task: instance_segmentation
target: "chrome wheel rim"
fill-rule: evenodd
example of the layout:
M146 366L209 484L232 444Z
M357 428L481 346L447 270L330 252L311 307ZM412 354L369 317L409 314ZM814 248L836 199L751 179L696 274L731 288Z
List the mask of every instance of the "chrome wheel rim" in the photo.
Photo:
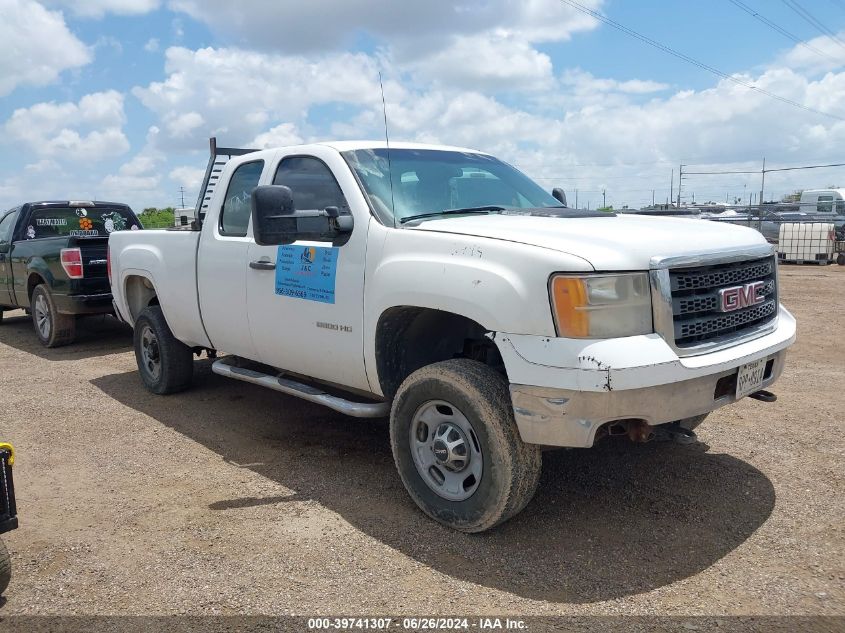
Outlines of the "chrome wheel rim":
M150 377L154 380L158 380L161 373L161 360L159 344L155 334L150 326L145 325L141 332L141 358L143 368Z
M472 496L480 484L483 473L483 459L480 442L470 422L457 407L444 400L427 401L419 407L412 418L409 441L414 464L421 478L438 496L453 501L463 501Z
M36 298L34 309L36 326L41 337L45 340L49 339L51 331L51 323L49 307L43 294L39 294Z

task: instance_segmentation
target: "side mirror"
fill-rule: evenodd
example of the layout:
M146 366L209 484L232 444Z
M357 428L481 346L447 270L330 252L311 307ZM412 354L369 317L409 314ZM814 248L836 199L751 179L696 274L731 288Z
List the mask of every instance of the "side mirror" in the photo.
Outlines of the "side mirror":
M562 188L554 188L552 192L552 196L560 202L565 208L567 205L566 195Z
M295 210L292 190L285 186L275 185L258 186L251 194L251 207L254 237L256 244L266 246L290 244L299 240L330 242L341 241L351 233L353 226L353 219L351 215L340 215L338 207L328 207L323 210Z
M0 243L0 253L4 254L10 252L11 248L11 244L8 242L3 242L5 243Z

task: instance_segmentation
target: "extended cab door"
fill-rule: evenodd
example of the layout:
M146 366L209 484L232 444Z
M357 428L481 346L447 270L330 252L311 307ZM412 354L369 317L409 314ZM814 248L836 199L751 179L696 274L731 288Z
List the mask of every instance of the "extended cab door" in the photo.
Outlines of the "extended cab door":
M13 275L11 261L11 253L14 229L18 215L18 210L13 210L0 219L0 306L15 306L16 304L13 294Z
M369 391L363 356L363 312L364 272L369 211L353 176L340 155L334 149L317 147L308 155L292 155L281 157L271 183L291 187L296 209L323 209L334 205L343 213L352 212L355 224L348 242L337 247L329 243L299 241L289 246L259 246L252 242L249 248L250 267L247 274L248 311L253 342L263 363L315 378ZM289 283L298 274L300 282Z
M256 360L257 354L251 338L247 313L247 259L251 239L248 234L251 211L250 200L251 193L260 182L265 165L265 160L246 160L239 162L230 173L223 198L216 197L203 226L197 264L198 288L203 325L212 344L218 350Z

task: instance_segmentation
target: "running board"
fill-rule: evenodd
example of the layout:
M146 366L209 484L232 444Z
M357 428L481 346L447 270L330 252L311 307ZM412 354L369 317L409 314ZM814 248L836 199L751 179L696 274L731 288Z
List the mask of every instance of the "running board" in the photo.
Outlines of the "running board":
M327 393L316 387L297 382L278 375L267 374L249 369L234 366L226 361L234 357L229 357L215 361L212 365L212 370L215 374L258 385L322 405L339 412L353 417L364 418L379 418L388 416L390 409L389 403L368 403L354 402Z

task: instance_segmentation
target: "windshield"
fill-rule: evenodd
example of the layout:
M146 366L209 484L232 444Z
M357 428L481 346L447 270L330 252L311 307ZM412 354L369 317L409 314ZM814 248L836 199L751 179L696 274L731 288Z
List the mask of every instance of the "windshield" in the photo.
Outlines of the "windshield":
M391 149L389 164L387 148L343 152L344 157L358 176L373 207L384 221L397 225L404 219L426 214L437 214L451 210L491 207L520 208L559 207L560 203L537 184L516 169L490 156L468 152L406 149Z
M68 236L78 236L87 237L106 236L114 231L123 230L137 230L141 228L139 222L127 208L106 208L102 207L94 208L48 208L37 208L31 213L25 232L25 239L35 239Z

